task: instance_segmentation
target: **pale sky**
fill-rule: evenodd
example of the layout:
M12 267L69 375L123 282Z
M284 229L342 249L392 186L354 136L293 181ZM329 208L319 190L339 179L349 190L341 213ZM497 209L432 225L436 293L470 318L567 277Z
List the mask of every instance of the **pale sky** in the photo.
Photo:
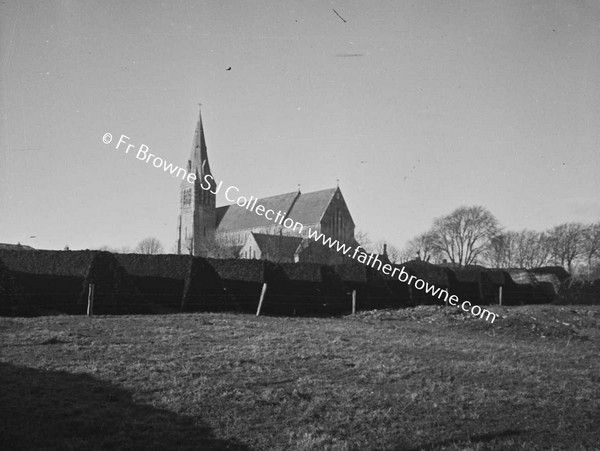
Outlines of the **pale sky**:
M600 2L588 0L492 1L154 1L8 1L0 3L0 242L26 244L45 249L135 246L143 237L156 236L169 251L175 242L179 200L179 180L101 142L103 134L128 135L132 144L146 144L154 154L177 165L186 165L201 101L210 165L216 180L239 187L242 194L263 197L297 190L298 183L304 193L336 186L337 178L358 228L398 246L430 227L433 219L463 205L484 205L509 229L543 229L568 221L600 221Z

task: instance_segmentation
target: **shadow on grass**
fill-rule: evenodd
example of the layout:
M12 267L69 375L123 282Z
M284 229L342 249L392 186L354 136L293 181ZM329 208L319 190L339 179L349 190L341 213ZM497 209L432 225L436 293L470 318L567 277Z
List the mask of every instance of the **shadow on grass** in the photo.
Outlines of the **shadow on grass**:
M197 419L179 415L169 411L135 403L130 392L85 374L73 374L62 371L47 371L0 363L0 449L186 449L249 450L247 446L232 440L217 439L210 428Z
M521 430L504 430L506 431L485 433L462 438L448 439L430 443L413 448L407 449L405 451L421 451L430 450L453 445L460 445L466 442L473 443L490 442L498 438L502 438L519 435L525 432Z

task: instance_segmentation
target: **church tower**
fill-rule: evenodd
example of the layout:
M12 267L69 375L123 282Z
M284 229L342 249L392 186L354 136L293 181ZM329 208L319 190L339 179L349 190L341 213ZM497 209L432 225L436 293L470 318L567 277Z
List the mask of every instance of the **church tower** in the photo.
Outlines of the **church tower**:
M190 254L196 256L209 256L214 246L216 219L216 186L214 179L210 178L210 190L202 189L201 185L207 188L207 182L204 181L205 176L211 174L208 158L204 132L202 122L201 111L200 111L192 145L191 154L186 166L187 172L196 174L196 179L193 183L189 183L186 178L182 181L180 189L180 214L178 220L178 237L177 248L179 254Z

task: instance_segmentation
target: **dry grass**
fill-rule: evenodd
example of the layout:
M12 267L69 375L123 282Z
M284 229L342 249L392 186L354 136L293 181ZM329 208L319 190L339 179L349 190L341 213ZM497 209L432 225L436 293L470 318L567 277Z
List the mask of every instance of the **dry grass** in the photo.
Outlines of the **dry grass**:
M346 450L421 449L474 450L503 449L599 449L600 379L600 307L562 307L544 306L494 309L503 316L492 325L456 312L431 306L397 311L364 312L357 316L327 319L262 317L228 314L187 314L156 316L110 316L93 318L62 316L20 319L0 318L0 449L249 449Z

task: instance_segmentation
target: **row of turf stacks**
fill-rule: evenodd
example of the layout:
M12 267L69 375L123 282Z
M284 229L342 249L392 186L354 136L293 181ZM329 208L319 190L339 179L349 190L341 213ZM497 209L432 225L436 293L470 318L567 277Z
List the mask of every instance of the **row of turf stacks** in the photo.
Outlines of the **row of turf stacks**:
M230 259L224 260L195 257L191 260L185 281L185 285L181 305L183 311L255 311L265 278L267 262L259 260L242 260Z
M77 251L1 251L0 253L0 315L26 316L56 312L75 314L82 314L86 312L90 284L94 284L94 309L98 314L143 312L145 309L129 276L111 253L105 252Z
M192 257L185 255L154 255L132 254L113 254L117 261L128 275L135 288L138 301L144 303L153 313L166 313L180 310L185 283L191 263Z
M90 284L94 284L94 314L163 313L182 311L230 311L255 312L264 289L262 313L288 315L331 315L351 312L354 292L357 310L406 307L422 304L440 304L444 299L443 291L435 296L374 269L358 263L333 266L314 264L275 263L259 260L222 260L176 255L113 254L100 251L64 251L0 250L0 315L36 315L57 313L86 314ZM497 270L474 266L458 268L419 261L411 261L399 266L409 275L475 304L486 305L499 303L502 294L502 305L516 305L557 302L600 303L600 282L575 283L562 268L551 267L532 270L518 269Z

